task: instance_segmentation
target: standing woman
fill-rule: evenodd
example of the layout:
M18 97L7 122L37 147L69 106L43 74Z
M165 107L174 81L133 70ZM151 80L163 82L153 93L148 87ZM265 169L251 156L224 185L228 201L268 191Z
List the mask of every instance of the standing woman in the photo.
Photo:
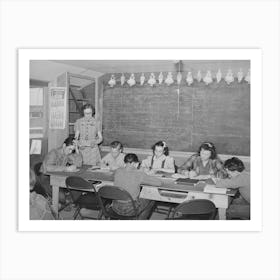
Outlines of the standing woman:
M90 104L85 104L82 108L83 113L84 117L77 120L74 127L75 133L75 138L78 142L78 144L83 160L83 164L88 165L97 165L100 163L101 159L99 148L98 146L103 140L100 127L100 123L94 118L95 112L94 107Z

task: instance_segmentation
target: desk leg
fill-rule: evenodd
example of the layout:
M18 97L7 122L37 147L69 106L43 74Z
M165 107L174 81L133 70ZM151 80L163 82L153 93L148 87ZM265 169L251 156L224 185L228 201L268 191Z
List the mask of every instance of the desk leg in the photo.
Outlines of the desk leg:
M57 186L53 185L52 188L52 206L54 213L56 216L57 219L58 217L58 212L59 196L59 186Z
M218 208L219 221L220 220L226 220L226 208Z

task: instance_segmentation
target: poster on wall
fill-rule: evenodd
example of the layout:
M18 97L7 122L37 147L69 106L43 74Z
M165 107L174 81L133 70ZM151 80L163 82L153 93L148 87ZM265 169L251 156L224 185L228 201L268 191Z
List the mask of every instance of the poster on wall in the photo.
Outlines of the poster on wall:
M49 128L52 129L65 129L66 115L66 87L52 87L51 89L50 87L49 110L50 114L49 123Z

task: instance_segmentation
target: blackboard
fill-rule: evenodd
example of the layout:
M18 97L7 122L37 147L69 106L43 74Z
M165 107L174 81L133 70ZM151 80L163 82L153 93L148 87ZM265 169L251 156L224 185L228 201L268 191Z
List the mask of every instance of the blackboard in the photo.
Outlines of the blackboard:
M196 151L203 141L210 141L214 143L219 154L241 155L250 156L250 84L244 81L239 84L236 80L228 86L223 79L219 84L215 82L209 85L196 81L191 86L183 85L175 85L168 86L164 84L152 87L148 85L141 86L137 84L133 87L118 85L112 88L105 85L103 95L103 129L104 145L108 145L114 140L120 140L125 147L149 149L156 141L165 140L172 151L186 151L191 152Z

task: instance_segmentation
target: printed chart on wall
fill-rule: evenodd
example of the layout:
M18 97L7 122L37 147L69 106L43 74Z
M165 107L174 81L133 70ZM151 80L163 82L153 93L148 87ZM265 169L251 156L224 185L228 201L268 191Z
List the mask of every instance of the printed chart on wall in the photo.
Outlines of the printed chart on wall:
M50 88L50 94L49 113L50 111L49 128L52 129L64 129L65 127L66 113L66 88L64 87L57 87L53 88Z

